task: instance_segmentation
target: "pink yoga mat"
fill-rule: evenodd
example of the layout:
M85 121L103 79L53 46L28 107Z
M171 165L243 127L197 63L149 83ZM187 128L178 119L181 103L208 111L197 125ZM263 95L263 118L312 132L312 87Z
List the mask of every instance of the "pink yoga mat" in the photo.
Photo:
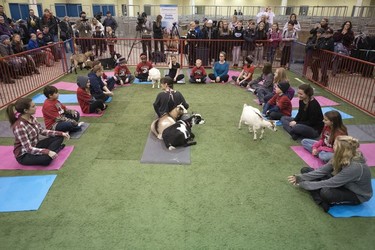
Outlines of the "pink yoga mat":
M62 151L58 153L58 157L52 161L52 163L48 166L47 167L43 166L28 166L20 165L16 160L14 156L13 151L14 147L12 146L0 146L0 160L1 158L0 166L0 170L56 170L60 169L63 165L64 163L72 152L74 148L74 146L66 146Z
M322 107L325 106L336 106L340 104L338 103L333 101L323 96L315 96L315 98L319 103ZM293 108L298 108L299 106L299 99L298 97L294 97L291 102Z
M313 155L302 147L304 146L291 146L291 149L311 167L315 169L320 167L325 164L318 158L313 156L311 156ZM375 156L373 152L375 152L375 143L369 143L367 144L361 144L360 146L360 150L363 154L367 161L367 166L371 167L375 166Z
M72 91L76 92L78 87L77 84L78 83L66 82L58 82L58 83L51 85L54 86L58 89L63 90Z
M70 106L66 106L68 110L69 109L78 111L81 117L100 117L103 115L103 111L101 114L92 113L88 114L87 113L83 113L80 106L78 105L68 105ZM35 117L43 117L42 108L42 106L37 106L36 113L35 112Z

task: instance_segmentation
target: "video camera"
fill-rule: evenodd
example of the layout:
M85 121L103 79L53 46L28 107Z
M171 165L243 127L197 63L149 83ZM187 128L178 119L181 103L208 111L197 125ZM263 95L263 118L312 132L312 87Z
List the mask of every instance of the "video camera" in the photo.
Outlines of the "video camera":
M147 16L147 15L144 11L141 15L138 11L137 13L138 15L137 19L137 23L136 30L138 31L142 31L143 27L143 24L145 24Z

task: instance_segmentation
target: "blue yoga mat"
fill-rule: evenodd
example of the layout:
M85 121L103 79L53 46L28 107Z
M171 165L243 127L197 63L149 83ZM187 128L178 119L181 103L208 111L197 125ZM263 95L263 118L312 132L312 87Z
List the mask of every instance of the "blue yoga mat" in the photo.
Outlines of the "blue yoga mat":
M322 112L323 114L329 111L334 111L332 110L339 112L343 120L344 119L350 119L354 117L350 115L337 109L330 107L322 107ZM298 111L299 110L292 110L292 115L290 116L295 117L297 115Z
M38 210L40 206L47 194L55 179L57 175L44 175L40 176L28 176L6 177L0 177L0 212L8 212L23 211Z
M327 212L330 214L334 217L338 218L359 217L375 217L375 198L373 197L367 202L363 203L359 205L336 205L330 208L331 209ZM372 189L375 190L375 179L371 179L372 185Z
M140 82L138 78L134 78L136 79L132 82L135 84L152 84L152 81Z
M76 94L59 94L58 100L62 103L65 104L78 103L77 97ZM35 104L43 104L46 99L45 95L40 93L38 94L36 94L32 99ZM112 97L109 97L106 101L106 103L108 103L112 101Z

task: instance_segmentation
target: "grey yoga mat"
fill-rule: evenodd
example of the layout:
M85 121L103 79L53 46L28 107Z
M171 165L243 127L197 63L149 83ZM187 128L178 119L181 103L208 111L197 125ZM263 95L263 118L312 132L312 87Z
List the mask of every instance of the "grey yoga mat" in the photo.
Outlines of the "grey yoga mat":
M181 147L171 151L167 149L163 141L158 139L150 132L148 136L147 140L141 160L141 163L160 164L173 164L182 165L191 164L190 153L190 147Z
M369 125L346 125L346 126L348 130L348 134L356 138L361 142L375 142L375 125L371 124L367 124Z

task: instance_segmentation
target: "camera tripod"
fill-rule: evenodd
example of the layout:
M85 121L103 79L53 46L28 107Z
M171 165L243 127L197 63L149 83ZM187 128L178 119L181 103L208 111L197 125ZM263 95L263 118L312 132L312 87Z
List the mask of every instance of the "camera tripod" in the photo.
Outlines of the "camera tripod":
M140 39L141 37L142 30L138 30L136 29L137 30L136 32L135 39L132 44L129 52L127 56L126 63L128 63L130 56L135 45L140 43L142 41L137 41L138 36Z

